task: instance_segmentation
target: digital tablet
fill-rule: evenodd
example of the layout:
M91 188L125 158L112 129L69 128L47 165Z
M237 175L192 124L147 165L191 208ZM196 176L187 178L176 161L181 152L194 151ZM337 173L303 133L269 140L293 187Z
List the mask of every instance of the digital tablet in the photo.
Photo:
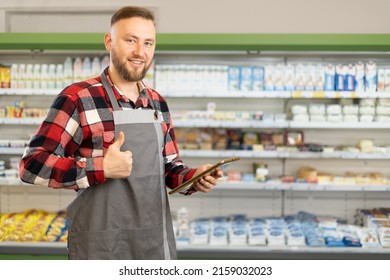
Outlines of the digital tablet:
M240 159L240 157L234 157L230 158L224 159L218 162L206 170L199 174L193 177L189 180L170 191L169 194L173 194L178 192L181 191L186 191L191 187L192 183L196 182L198 180L208 173L209 173L213 172L216 168L221 167L221 169L223 169L230 165L231 163Z

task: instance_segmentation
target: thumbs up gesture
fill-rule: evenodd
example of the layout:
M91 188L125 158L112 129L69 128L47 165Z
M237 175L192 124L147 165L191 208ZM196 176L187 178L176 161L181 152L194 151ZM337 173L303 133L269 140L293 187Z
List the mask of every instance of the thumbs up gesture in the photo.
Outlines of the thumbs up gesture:
M131 175L133 160L131 151L123 151L125 152L119 151L125 140L124 132L120 131L117 140L112 144L108 148L103 160L103 165L105 178L120 179L125 178Z

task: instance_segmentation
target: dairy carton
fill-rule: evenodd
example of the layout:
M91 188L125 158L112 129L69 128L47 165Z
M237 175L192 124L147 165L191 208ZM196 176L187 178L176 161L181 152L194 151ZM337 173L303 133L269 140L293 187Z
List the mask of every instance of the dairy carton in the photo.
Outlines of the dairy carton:
M306 70L304 65L302 64L298 64L295 68L295 89L298 90L305 90L306 78L305 70L306 72Z
M280 91L284 90L284 65L280 64L278 64L277 66L276 64L274 75L274 89L278 91Z
M345 82L346 70L346 66L341 64L339 64L336 66L335 73L335 90L338 91L344 91L345 89Z
M386 91L385 90L385 69L381 68L379 69L378 70L377 87L377 91L380 92Z
M295 89L295 67L291 64L287 64L284 68L283 78L284 80L283 82L284 86L284 90L289 91L291 91Z
M305 71L305 77L306 75L305 82L305 90L308 91L312 91L314 90L314 86L315 70L315 66L311 64L307 65L306 64Z
M355 91L360 92L366 91L365 90L365 67L363 63L361 62L359 62L355 64L356 75L355 76Z
M33 75L32 73L33 81L33 88L37 89L41 87L41 65L39 64L35 64L33 67Z
M232 91L235 91L240 90L241 76L241 68L238 66L229 66L228 71L228 89Z
M346 65L345 85L344 86L346 91L354 91L355 89L356 72L356 68L355 65L351 64L350 63L347 67Z
M377 68L376 63L375 63L371 61L367 63L365 67L365 87L366 91L376 91L377 87Z
M240 89L244 91L252 91L253 89L253 76L252 67L250 66L242 66L240 70L241 72Z
M265 80L264 73L264 67L262 66L253 66L252 72L253 84L252 86L254 91L263 91L264 89L264 78Z
M319 91L323 91L325 86L325 69L323 65L319 64L315 66L314 83L314 90Z
M325 68L325 88L324 86L325 91L334 91L335 89L335 69L334 65L330 64L328 64Z
M384 89L386 92L390 92L390 68L386 68L385 71L385 82Z

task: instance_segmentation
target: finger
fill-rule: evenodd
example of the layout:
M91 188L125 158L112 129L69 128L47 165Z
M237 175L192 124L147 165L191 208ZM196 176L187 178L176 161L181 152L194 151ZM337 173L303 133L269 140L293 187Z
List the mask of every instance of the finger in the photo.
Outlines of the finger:
M119 150L120 148L123 144L125 140L125 137L123 132L121 130L118 135L118 137L114 143L113 142L114 147L115 147Z

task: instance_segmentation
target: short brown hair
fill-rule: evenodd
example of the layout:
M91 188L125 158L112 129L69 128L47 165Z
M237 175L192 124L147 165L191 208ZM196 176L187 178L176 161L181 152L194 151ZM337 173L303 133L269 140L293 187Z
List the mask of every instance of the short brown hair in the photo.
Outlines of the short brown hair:
M153 13L149 10L145 8L141 7L131 6L125 6L127 7L123 7L116 12L115 13L111 18L111 26L121 19L125 19L135 17L140 17L148 20L155 21Z

